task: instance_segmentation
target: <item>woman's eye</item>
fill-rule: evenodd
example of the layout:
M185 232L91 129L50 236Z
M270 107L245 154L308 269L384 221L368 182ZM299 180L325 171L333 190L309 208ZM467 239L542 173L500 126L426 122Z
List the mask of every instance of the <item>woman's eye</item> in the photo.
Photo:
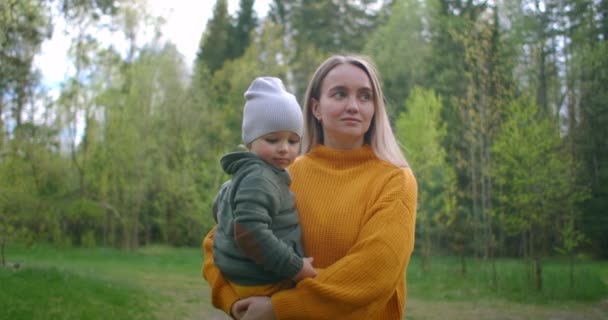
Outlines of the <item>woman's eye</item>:
M334 95L334 96L339 97L341 98L346 96L346 92L341 90L339 90L335 92Z
M371 94L367 93L365 93L360 95L360 99L363 101L370 101L372 98Z

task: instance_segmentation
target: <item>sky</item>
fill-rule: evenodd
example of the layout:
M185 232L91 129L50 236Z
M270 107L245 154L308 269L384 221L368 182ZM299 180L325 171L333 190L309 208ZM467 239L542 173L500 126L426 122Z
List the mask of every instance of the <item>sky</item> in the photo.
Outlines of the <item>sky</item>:
M156 16L162 16L166 17L166 23L162 29L164 36L176 45L180 53L184 55L186 63L190 66L195 57L200 38L208 21L212 16L215 0L148 0L148 6L152 14ZM51 91L56 90L70 71L70 63L67 57L71 39L64 32L66 26L63 21L56 19L54 27L53 37L42 44L41 54L36 57L35 64L42 72L43 82ZM254 7L259 17L263 17L268 10L271 0L256 0ZM239 7L239 0L228 0L228 9L230 14L234 14ZM113 37L109 34L99 36L104 41L112 41Z

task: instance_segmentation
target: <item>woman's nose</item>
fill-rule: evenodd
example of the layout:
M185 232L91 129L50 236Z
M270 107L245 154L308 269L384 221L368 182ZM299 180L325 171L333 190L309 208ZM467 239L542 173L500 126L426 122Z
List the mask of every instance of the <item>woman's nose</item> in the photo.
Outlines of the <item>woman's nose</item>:
M359 108L357 99L354 97L348 99L346 110L350 113L353 113L358 112Z

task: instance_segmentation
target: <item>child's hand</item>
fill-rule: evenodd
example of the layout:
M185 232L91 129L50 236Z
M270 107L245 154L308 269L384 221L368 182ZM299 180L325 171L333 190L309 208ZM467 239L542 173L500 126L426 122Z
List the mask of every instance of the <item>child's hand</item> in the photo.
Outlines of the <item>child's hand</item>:
M313 257L305 257L307 258L303 258L303 266L301 270L293 278L294 281L298 282L303 279L306 278L312 278L316 276L317 275L317 271L315 269L312 265L312 263L314 259Z

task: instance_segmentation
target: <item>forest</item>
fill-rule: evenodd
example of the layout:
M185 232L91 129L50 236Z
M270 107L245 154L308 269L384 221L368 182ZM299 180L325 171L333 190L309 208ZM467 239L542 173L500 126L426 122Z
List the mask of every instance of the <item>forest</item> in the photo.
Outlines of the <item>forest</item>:
M264 75L278 76L300 100L313 72L322 60L335 53L354 53L370 57L379 69L394 130L419 183L415 252L424 270L430 270L437 256L459 257L461 273L467 272L467 258L480 258L491 266L497 258L514 258L527 262L535 288L542 289L544 261L555 257L571 262L608 259L608 0L392 0L270 1L268 13L255 12L253 0L239 0L237 12L230 14L227 0L215 0L210 20L191 22L205 25L194 61L186 61L173 42L162 37L163 18L150 14L144 0L0 0L0 243L2 265L11 257L4 252L10 245L42 243L71 248L111 247L129 251L152 245L196 248L214 224L210 205L225 177L218 158L239 146L243 94L253 78ZM71 67L55 96L42 80L42 69L33 62L53 33L60 18L71 29L72 39L67 57ZM124 47L111 46L96 36L106 31L124 39ZM152 34L142 43L141 33Z

